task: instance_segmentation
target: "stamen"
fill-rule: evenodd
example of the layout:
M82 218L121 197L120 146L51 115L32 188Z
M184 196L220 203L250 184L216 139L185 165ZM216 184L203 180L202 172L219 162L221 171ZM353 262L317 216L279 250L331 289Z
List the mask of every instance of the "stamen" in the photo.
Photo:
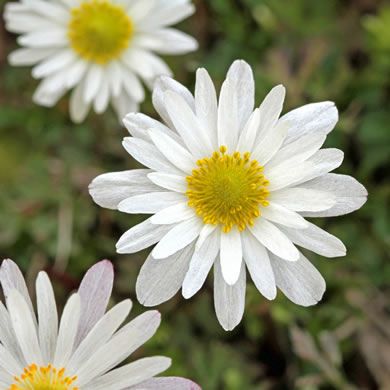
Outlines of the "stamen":
M79 390L78 387L71 386L76 380L78 376L71 377L65 376L65 368L58 370L50 364L45 367L38 367L35 363L24 369L24 370L20 377L15 376L14 379L16 383L12 384L7 390Z
M244 153L242 157L238 150L231 155L227 154L227 146L221 146L218 151L214 152L211 158L206 158L197 161L198 169L194 169L191 176L186 177L189 189L186 193L189 199L188 206L196 208L196 215L202 215L204 224L222 224L222 232L228 233L235 225L241 231L254 224L253 220L261 215L259 204L266 208L270 203L265 199L271 194L265 187L269 185L269 181L264 179L264 176L260 174L263 170L256 160L250 160L250 153Z
M130 19L123 8L106 0L88 0L81 3L80 7L72 9L72 17L68 27L68 36L73 50L86 60L95 62L100 64L104 64L112 59L117 58L124 49L128 47L132 35L134 31L134 27Z

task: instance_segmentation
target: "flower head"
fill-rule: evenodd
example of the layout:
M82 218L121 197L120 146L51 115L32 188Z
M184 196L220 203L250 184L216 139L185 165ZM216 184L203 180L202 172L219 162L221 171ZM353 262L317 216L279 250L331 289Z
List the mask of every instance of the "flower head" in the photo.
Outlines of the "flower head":
M155 54L184 54L197 49L197 43L192 37L168 26L183 20L194 12L194 7L190 0L171 1L161 0L150 0L146 1L132 0L127 1L117 0L35 0L31 2L15 2L6 4L4 15L7 29L12 32L22 34L17 41L23 47L10 54L10 63L14 65L34 65L32 76L42 80L33 97L35 103L46 106L52 106L69 90L74 88L70 100L70 114L74 122L83 121L92 105L97 114L105 111L110 101L121 117L130 111L137 111L139 103L144 100L144 90L140 78L148 85L152 84L156 76L172 74L166 63Z
M5 390L134 390L140 389L151 390L165 389L190 390L201 390L198 386L189 380L178 378L151 378L168 368L171 363L170 359L163 357L154 357L141 359L118 368L114 368L154 335L160 323L160 314L156 311L150 311L141 315L118 330L130 312L132 304L130 300L123 301L105 313L111 293L113 281L113 269L110 262L104 261L93 266L85 275L78 291L70 297L59 320L52 286L46 272L40 272L36 280L37 318L22 275L16 264L10 260L3 260L0 271L0 279L6 301L7 308L0 302L0 359L1 373L0 380L1 388Z
M367 193L364 187L350 176L328 173L341 165L343 153L336 149L321 149L327 135L337 123L338 113L333 102L325 102L306 105L280 117L286 90L280 85L271 90L258 109L254 109L254 82L251 68L243 61L236 61L232 66L222 87L218 101L213 83L204 68L198 70L194 97L187 89L165 76L156 81L153 97L154 104L165 124L139 114L127 114L124 123L132 136L124 139L123 146L133 157L148 168L98 176L90 186L90 194L99 205L129 213L153 214L150 218L126 232L117 244L118 253L132 253L157 243L145 263L137 280L137 298L148 307L169 299L182 287L183 297L190 298L200 289L213 265L215 310L224 329L233 329L241 320L244 310L247 268L258 290L268 299L274 299L278 288L293 302L305 306L316 304L323 297L325 282L320 274L299 250L299 246L328 257L344 256L347 251L340 240L307 221L305 217L327 217L345 214L360 208L366 201Z

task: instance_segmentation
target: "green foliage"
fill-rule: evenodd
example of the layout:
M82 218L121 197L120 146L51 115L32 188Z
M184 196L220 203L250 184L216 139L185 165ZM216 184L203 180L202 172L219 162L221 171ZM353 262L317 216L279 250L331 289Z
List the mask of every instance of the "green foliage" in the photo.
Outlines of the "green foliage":
M248 282L246 312L242 324L232 333L224 333L217 322L213 308L211 278L199 294L188 302L179 296L159 308L163 314L163 324L155 337L137 355L163 354L171 356L175 362L167 374L187 376L199 382L205 390L320 389L388 389L390 366L390 317L389 207L390 185L388 178L390 141L390 8L384 1L232 0L197 0L197 14L180 26L200 40L200 50L192 55L167 59L179 81L193 89L195 69L200 66L207 68L219 87L233 59L243 58L253 66L257 85L256 98L258 104L274 84L283 83L287 88L286 111L309 102L334 100L340 110L340 122L328 138L327 145L345 150L345 161L339 172L353 175L369 189L369 200L363 209L351 215L315 222L343 240L349 250L347 256L340 259L325 259L313 254L308 255L327 280L328 289L322 302L313 308L298 308L279 293L277 299L270 303ZM0 256L13 258L23 269L31 282L38 269L46 268L54 280L56 290L62 299L75 288L86 269L102 258L111 258L117 271L113 302L128 297L135 299L135 279L148 251L132 255L116 255L115 243L121 234L143 218L98 208L89 197L87 187L91 180L100 173L130 169L139 166L122 150L121 139L127 134L111 110L101 117L91 113L83 125L73 125L68 118L68 97L63 98L52 110L36 106L30 100L37 82L32 79L28 68L12 68L7 64L6 55L16 47L15 36L0 30ZM149 96L141 110L156 118ZM145 310L135 303L134 314Z

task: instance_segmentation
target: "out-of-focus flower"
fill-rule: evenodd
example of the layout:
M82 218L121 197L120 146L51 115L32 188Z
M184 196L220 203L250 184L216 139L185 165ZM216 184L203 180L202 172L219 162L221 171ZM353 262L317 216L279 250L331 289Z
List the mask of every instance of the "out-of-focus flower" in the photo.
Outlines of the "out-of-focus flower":
M150 86L157 75L171 75L170 70L164 61L155 54L182 54L190 52L198 48L196 40L184 33L168 27L190 16L194 11L194 7L190 0L169 1L165 0L32 0L27 2L23 1L6 3L4 15L7 30L21 34L17 41L23 47L10 54L9 60L12 65L34 65L32 72L33 77L42 80L33 97L35 103L51 107L69 90L74 88L70 100L70 114L73 121L82 122L92 105L97 113L105 112L110 100L121 118L130 111L137 111L139 103L144 100L144 90L140 79Z
M291 301L304 306L314 305L321 299L325 290L325 281L317 270L298 249L296 245L328 257L344 256L347 251L341 241L308 221L304 217L330 217L349 213L361 207L367 199L366 189L350 176L328 173L342 164L343 153L336 149L321 149L327 135L338 121L338 112L333 102L310 104L294 110L279 119L285 96L285 87L276 86L258 108L254 109L254 81L251 67L243 61L236 61L232 66L222 87L218 103L214 86L205 69L198 70L194 97L188 90L170 78L162 77L157 80L153 95L154 105L166 125L140 114L127 115L124 122L132 137L124 139L123 146L133 157L148 168L98 176L89 187L94 201L102 206L128 213L155 214L150 218L126 232L117 244L118 253L133 253L157 243L145 263L137 280L137 295L140 302L150 307L170 299L181 287L184 298L190 298L200 289L214 264L214 297L216 313L224 329L231 330L240 322L245 309L246 267L258 289L267 299L275 299L278 286Z
M66 303L61 319L58 319L56 304L52 286L46 272L40 272L36 281L36 289L38 318L36 318L23 276L15 263L10 260L3 260L0 271L0 279L6 301L7 309L0 301L0 385L2 389L13 390L156 390L174 389L179 390L201 390L198 386L189 380L178 378L151 378L170 367L171 359L164 357L154 357L141 359L118 368L114 368L154 335L160 323L160 314L156 311L146 312L118 330L130 312L132 304L130 300L126 300L116 305L106 313L105 312L111 293L114 275L112 265L109 261L100 262L90 269L85 276L77 293L73 294Z

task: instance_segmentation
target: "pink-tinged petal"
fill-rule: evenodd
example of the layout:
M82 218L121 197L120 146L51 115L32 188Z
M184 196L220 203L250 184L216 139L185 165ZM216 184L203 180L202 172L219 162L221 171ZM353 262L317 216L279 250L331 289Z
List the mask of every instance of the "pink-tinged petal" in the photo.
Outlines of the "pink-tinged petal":
M139 384L135 386L129 387L123 390L167 390L202 390L201 387L192 381L184 378L174 377L164 377L160 378L153 378Z
M0 273L0 280L6 301L8 300L8 295L11 290L15 289L22 295L26 302L33 316L36 325L36 318L35 314L29 293L22 273L19 268L15 262L9 259L5 259L1 264Z
M81 310L79 328L75 343L76 348L100 318L104 315L111 295L113 285L114 273L113 266L111 262L107 260L103 260L89 269L85 275L80 285L78 293L79 293L81 300Z

